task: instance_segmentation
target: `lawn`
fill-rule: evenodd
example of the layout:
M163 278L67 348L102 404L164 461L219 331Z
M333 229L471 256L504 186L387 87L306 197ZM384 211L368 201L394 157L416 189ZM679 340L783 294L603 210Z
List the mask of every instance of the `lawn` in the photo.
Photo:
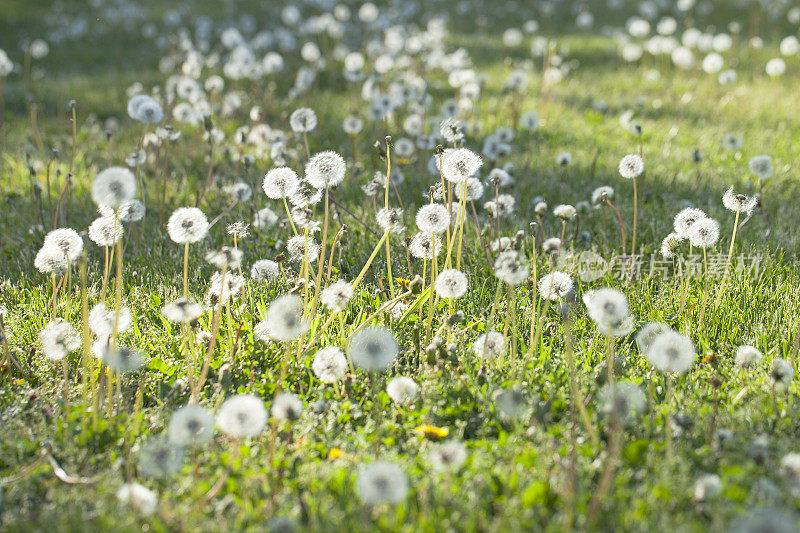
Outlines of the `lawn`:
M796 531L800 525L800 466L797 357L800 335L798 156L800 104L797 99L800 10L787 2L725 1L398 2L110 1L4 0L0 19L0 151L0 529L12 531L251 531L573 531Z

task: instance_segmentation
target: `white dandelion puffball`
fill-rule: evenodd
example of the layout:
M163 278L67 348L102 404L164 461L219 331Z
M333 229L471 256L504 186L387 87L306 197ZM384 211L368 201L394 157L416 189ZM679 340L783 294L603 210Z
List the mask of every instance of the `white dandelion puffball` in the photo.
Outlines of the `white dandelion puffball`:
M300 184L299 178L295 171L287 167L274 168L267 172L263 180L262 187L268 198L279 200L291 197L298 191Z
M303 316L303 299L293 293L278 297L272 302L267 310L265 322L268 326L269 330L269 335L272 339L283 342L295 339L305 333L309 326L309 322Z
M773 58L768 61L765 67L765 71L768 76L773 77L778 77L783 75L786 71L786 63L783 58Z
M714 246L718 242L720 231L719 224L716 220L709 218L705 218L695 222L690 228L688 238L692 246L699 248L709 248Z
M321 303L328 309L335 312L345 310L353 296L353 288L351 283L343 280L339 280L324 289L321 294L320 299Z
M99 337L110 337L114 331L115 325L117 334L124 333L132 325L132 316L128 306L122 305L119 310L109 309L102 302L95 305L90 311L88 316L89 326L92 332Z
M677 332L670 330L659 334L652 340L647 352L647 358L654 367L659 370L668 373L681 373L686 371L694 364L696 357L696 353L691 340L687 336Z
M357 475L357 488L362 500L366 505L395 504L402 502L405 498L409 490L409 482L407 476L400 466L391 462L376 461L360 468Z
M675 217L673 225L675 233L682 239L689 239L692 226L698 221L707 218L705 213L701 210L696 208L687 207L678 213Z
M763 360L763 354L755 347L748 345L743 345L736 348L734 360L736 365L742 367L754 366Z
M527 264L521 261L518 252L511 250L507 250L500 253L495 261L494 268L495 276L502 281L512 286L518 285L527 279L529 271Z
M633 179L639 177L644 171L644 163L641 157L636 154L630 154L623 157L620 162L618 168L621 176L626 179Z
M141 446L138 455L139 468L145 476L155 478L166 478L179 471L183 466L185 458L185 453L184 448L175 445L162 436L152 437Z
M191 323L200 317L205 311L202 305L190 298L180 298L164 305L161 310L163 316L170 322Z
M137 190L136 180L134 175L128 168L115 166L116 167L110 167L98 173L92 183L91 192L92 198L98 206L105 206L116 209L135 197Z
M398 376L388 381L386 388L387 394L394 403L402 405L411 403L416 399L419 394L419 386L412 378L404 376Z
M212 437L215 423L213 414L208 410L200 406L191 404L180 408L174 412L170 419L167 433L170 442L178 446L182 446L186 447L200 445L209 441Z
M39 334L39 337L45 357L52 361L57 361L62 359L72 352L80 348L81 341L75 329L71 324L60 318L58 318L46 324Z
M71 262L78 258L83 250L84 244L83 240L77 232L70 228L59 228L49 232L44 238L42 249L48 248L52 250L63 257L65 261Z
M334 151L326 151L315 154L308 162L305 169L305 176L307 181L313 186L318 189L323 189L327 187L334 187L343 181L347 169L345 161L343 157Z
M249 394L240 394L227 399L221 406L216 417L216 423L222 432L230 436L241 438L253 437L261 433L267 422L267 412L261 399Z
M454 183L459 183L473 176L483 164L481 157L474 152L466 148L460 148L445 151L442 160L442 173L447 180Z
M732 185L723 195L722 200L724 207L729 210L735 212L742 212L750 215L758 205L759 199L755 196L749 197L743 194L739 194L735 192Z
M281 274L280 266L276 261L264 259L257 261L252 265L250 275L254 281L268 281L277 280Z
M300 108L293 112L290 117L290 126L295 133L302 133L309 132L315 129L318 123L318 120L315 112L309 108Z
M448 209L443 205L434 203L425 205L418 210L416 216L416 224L420 231L425 233L440 234L444 233L450 225L451 218Z
M157 507L158 501L156 493L136 482L123 484L116 493L117 500L124 505L128 506L134 511L144 516L149 516L153 514Z
M561 204L556 206L553 210L553 215L565 221L573 218L577 213L576 208L571 205Z
M504 335L498 332L490 331L479 336L473 343L473 350L478 357L484 360L491 360L503 355L506 350L506 341Z
M462 442L455 440L451 440L437 444L432 448L428 455L428 459L434 470L441 472L454 470L461 466L467 459L467 450Z
M348 365L347 360L344 354L338 347L329 346L318 350L312 363L312 370L317 378L324 383L333 383L338 381L343 378L347 370Z
M468 285L467 276L460 271L455 269L448 269L442 271L437 277L435 283L435 288L436 292L441 298L450 299L456 299L461 297L466 293Z
M640 353L646 354L654 339L660 334L670 330L670 328L668 324L661 322L649 322L640 328L636 336L636 340Z
M301 400L294 394L287 392L280 392L274 399L270 409L270 413L273 419L278 422L292 422L298 419L303 414L303 405Z
M628 301L625 295L613 288L601 288L586 293L583 298L589 316L597 325L599 330L606 335L620 336L631 332L624 326L631 323Z
M208 232L209 224L205 215L200 209L193 207L183 207L175 210L170 217L167 226L167 230L170 237L176 244L184 244L195 243L205 238Z
M399 352L399 347L393 333L388 329L378 326L367 326L352 336L348 349L350 359L354 365L368 371L382 371L392 364Z
M376 220L383 231L390 231L394 233L400 234L404 232L406 228L403 224L403 210L400 208L388 207L390 208L382 207L376 214Z
M559 300L566 296L573 288L574 284L572 278L566 273L559 271L555 271L544 276L539 280L538 287L541 297L548 300L555 301Z
M606 384L599 392L598 399L601 412L610 417L616 417L619 421L624 422L633 419L643 413L647 404L646 398L640 387L631 381L621 381L611 384Z
M769 155L758 155L750 158L748 165L749 169L753 175L760 180L766 180L772 176L774 172L774 169L772 159Z

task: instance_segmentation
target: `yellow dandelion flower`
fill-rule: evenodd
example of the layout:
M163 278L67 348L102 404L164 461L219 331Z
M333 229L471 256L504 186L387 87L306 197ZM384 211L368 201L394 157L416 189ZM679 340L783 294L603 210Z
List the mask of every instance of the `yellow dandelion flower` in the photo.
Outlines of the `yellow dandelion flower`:
M425 425L417 426L414 430L416 434L422 435L429 438L442 438L446 437L449 433L449 429L445 427L445 428L430 425Z

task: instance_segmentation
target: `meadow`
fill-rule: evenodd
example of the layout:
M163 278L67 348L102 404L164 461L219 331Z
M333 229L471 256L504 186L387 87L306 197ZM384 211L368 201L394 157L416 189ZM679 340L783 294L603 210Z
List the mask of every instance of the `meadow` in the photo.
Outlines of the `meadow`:
M788 1L722 0L354 1L155 0L3 0L0 17L0 531L691 531L792 532L800 527L800 423L798 419L800 324L798 197L800 7Z

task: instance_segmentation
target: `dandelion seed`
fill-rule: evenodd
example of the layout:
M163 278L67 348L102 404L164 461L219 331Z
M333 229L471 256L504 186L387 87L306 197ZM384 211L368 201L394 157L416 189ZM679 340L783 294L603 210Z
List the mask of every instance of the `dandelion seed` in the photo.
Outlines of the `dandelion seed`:
M145 358L141 351L129 346L107 346L102 354L103 363L116 372L133 372L138 370L145 364Z
M406 228L403 224L403 210L399 208L389 208L383 207L376 213L376 219L379 226L385 231L389 230L393 233L400 234L404 232Z
M640 329L636 336L637 345L640 353L646 354L648 351L650 346L655 338L660 334L670 330L670 328L668 324L661 322L649 322Z
M713 247L717 242L719 238L719 225L716 220L709 218L703 218L692 224L689 232L688 239L694 247L701 248L706 248Z
M669 234L662 240L660 252L665 259L669 259L675 256L677 251L679 248L681 243L684 239L679 236L678 234L673 232Z
M220 408L216 416L216 422L221 431L230 436L240 438L254 437L261 433L267 423L267 413L262 400L252 395L246 394L239 394L227 399Z
M718 494L721 489L721 481L719 476L715 474L706 474L699 477L695 482L693 489L693 497L696 502L702 502L707 500Z
M417 211L416 218L416 224L420 231L426 233L442 234L446 231L450 224L450 214L447 208L440 204L426 204Z
M219 250L213 251L209 251L205 256L205 260L220 270L225 269L236 269L240 267L243 254L243 252L237 248L227 246L223 246Z
M45 237L42 248L51 248L60 252L68 262L73 262L78 258L83 250L84 244L83 240L77 232L70 228L60 228L50 231Z
M156 493L138 483L125 483L117 490L116 495L119 502L144 516L150 516L155 512L158 502Z
M92 184L91 193L93 199L99 206L107 206L113 209L117 209L126 202L132 199L136 194L137 187L135 178L133 174L129 169L122 167L110 167L98 173Z
M300 399L294 394L286 392L281 392L274 399L270 409L270 413L274 420L278 422L294 422L303 414L303 405Z
M597 324L598 328L603 334L617 337L626 335L632 331L633 327L632 317L630 315L627 298L620 291L610 288L602 288L587 292L583 298L590 318Z
M175 445L165 438L160 437L152 437L141 446L138 455L139 466L143 474L148 477L159 478L166 478L179 471L183 466L185 458L185 453L183 448Z
M116 322L116 331L118 335L123 333L128 330L132 323L132 318L130 310L127 306L121 306L118 311L107 309L103 303L98 303L91 309L88 317L89 321L89 326L92 332L99 337L110 337L113 333Z
M301 133L313 131L317 127L318 121L316 114L311 108L301 108L294 111L290 116L290 126L295 133Z
M428 454L428 459L434 470L441 472L452 471L457 469L466 461L467 455L466 447L459 441L455 440L452 440L435 445Z
M168 437L170 442L176 445L185 447L201 445L209 441L213 437L214 421L214 416L210 411L197 405L187 405L176 410L171 417L168 428Z
M448 269L442 271L437 277L435 283L435 288L436 292L441 298L450 299L456 299L461 297L466 293L468 285L467 278L461 271L454 269Z
M504 335L498 332L490 331L479 336L475 341L472 346L476 356L483 360L492 360L505 354L506 348L506 341Z
M494 262L494 271L497 278L511 286L515 286L520 284L527 279L529 271L528 266L521 261L518 252L509 250L501 253Z
M460 149L446 150L442 158L442 172L446 180L455 183L460 183L474 175L479 169L482 166L483 162L479 155L466 148L458 148Z
M758 155L750 158L748 165L751 172L759 180L763 181L768 179L774 174L774 169L771 157L768 155Z
M281 273L279 264L277 262L270 260L258 260L251 266L251 278L255 281L269 281L276 280L280 277Z
M689 239L691 227L699 220L705 219L706 215L702 210L695 208L687 207L677 214L674 220L674 229L676 234L683 239Z
M791 364L783 358L775 358L771 367L770 376L773 380L773 384L776 390L783 391L787 390L794 377L794 370Z
M404 376L399 376L390 380L387 384L386 391L391 400L398 404L404 405L413 402L419 394L419 387L415 381L412 378Z
M180 298L164 305L161 310L162 314L167 320L171 322L190 323L198 319L204 312L203 306L190 298Z
M205 215L200 209L192 207L177 208L171 215L167 225L167 230L170 237L175 243L179 244L196 243L206 237L209 228L209 224Z
M261 229L265 229L274 226L278 221L278 216L269 208L265 207L254 214L252 223L254 228Z
M555 271L544 276L539 280L538 287L541 297L548 300L555 301L559 300L563 298L572 291L574 284L572 278L565 272Z
M687 336L671 330L669 330L655 336L648 348L647 353L647 358L654 367L662 372L671 373L682 373L688 370L694 363L697 356L693 345L691 341Z
M292 294L289 294L279 297L272 301L267 311L265 320L262 322L266 327L269 337L280 342L284 342L292 340L299 337L305 333L310 325L308 320L303 317L303 301L299 296Z
M409 490L409 483L405 472L396 464L387 462L377 461L359 468L356 485L362 500L366 505L397 504L404 500Z
M743 345L736 348L734 360L736 365L742 367L748 367L756 365L763 359L763 355L759 350L752 346L748 345Z
M322 291L320 299L323 305L331 311L335 312L344 311L348 305L353 296L353 288L351 283L341 280L332 284Z
M393 333L388 329L377 326L367 326L353 335L348 348L349 356L354 365L368 371L375 372L384 370L393 363L399 352L399 347Z
M306 166L305 173L306 180L313 186L319 189L334 187L340 183L344 178L347 169L345 161L338 153L331 151L326 151L315 154L309 161Z
M562 204L556 206L553 211L553 215L559 218L563 221L566 221L571 219L575 216L577 212L575 207L571 205L566 205Z
M287 167L280 167L269 170L263 180L262 187L268 198L279 200L291 197L298 192L300 184L299 178L293 170Z
M44 355L51 361L57 361L62 359L72 352L80 348L81 342L74 327L63 319L58 318L45 325L39 334L39 338Z
M758 198L755 196L749 197L743 194L739 194L735 192L732 185L723 195L722 199L724 207L727 209L734 212L742 212L749 215L754 211L758 204Z
M342 379L346 372L348 364L346 358L341 350L337 347L330 346L321 349L317 352L312 363L312 370L317 378L324 383L333 383Z
M618 381L620 382L606 384L600 391L598 398L601 412L607 416L618 420L623 424L634 420L643 413L646 407L646 398L640 387L631 381Z
M618 170L621 176L626 179L633 179L639 177L644 171L644 163L641 157L635 154L630 154L623 157L620 162Z
M436 256L441 255L443 248L443 244L440 238L434 234L419 232L413 237L409 246L409 250L412 256L418 259L432 260L434 256L434 248Z

